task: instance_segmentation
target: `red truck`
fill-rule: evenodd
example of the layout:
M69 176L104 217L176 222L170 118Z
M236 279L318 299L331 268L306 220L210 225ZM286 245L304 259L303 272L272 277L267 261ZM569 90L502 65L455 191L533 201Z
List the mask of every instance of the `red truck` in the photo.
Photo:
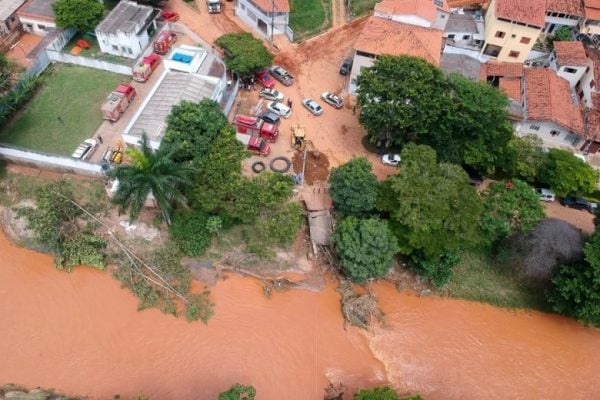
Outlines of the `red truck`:
M256 155L263 156L267 156L270 152L270 146L265 139L259 137L253 136L246 134L236 133L236 139L245 145L249 151Z
M264 121L264 120L257 117L253 117L237 114L232 122L238 133L262 138L270 142L276 142L279 132L277 125L271 124Z
M151 54L150 56L144 57L140 63L133 68L133 80L140 82L146 82L151 74L157 67L160 63L161 57L156 54Z
M154 52L158 54L163 55L167 54L170 49L172 45L176 40L178 36L174 32L168 31L162 31L157 38L154 43Z
M107 98L101 108L103 118L112 121L117 121L122 113L126 110L135 97L136 93L135 88L129 84L120 84Z

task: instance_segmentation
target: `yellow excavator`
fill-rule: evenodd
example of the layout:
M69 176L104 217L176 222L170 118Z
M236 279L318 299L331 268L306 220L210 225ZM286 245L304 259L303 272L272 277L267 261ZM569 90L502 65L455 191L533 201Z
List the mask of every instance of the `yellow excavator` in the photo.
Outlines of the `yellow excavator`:
M306 138L305 129L299 126L295 126L297 127L292 127L292 131L291 144L292 148L298 150L302 152L307 148L312 149L312 153L315 158L318 158L319 153L312 141L311 141Z

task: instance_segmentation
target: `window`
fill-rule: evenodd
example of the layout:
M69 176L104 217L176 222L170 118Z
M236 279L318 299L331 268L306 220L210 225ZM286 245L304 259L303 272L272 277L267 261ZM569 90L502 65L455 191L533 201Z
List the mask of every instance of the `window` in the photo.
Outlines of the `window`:
M564 71L568 73L573 74L577 72L577 69L566 67L565 66Z
M521 37L520 42L520 43L525 44L529 44L531 42L531 38L525 37Z
M505 36L505 32L499 31L498 30L495 34L495 37L500 38L504 38Z
M464 40L468 40L470 39L470 35L463 35L462 39Z
M435 5L439 7L443 7L443 0L435 0L433 1Z
M454 39L455 38L455 34L449 34L448 37L450 39Z
M580 99L583 98L584 94L583 90L581 90L578 94L578 95Z
M560 133L560 131L555 130L551 130L550 133L551 136L558 136Z
M590 66L587 67L585 72L588 73L590 70Z
M41 30L45 30L46 28L46 26L39 24L38 23L37 28Z
M508 56L512 58L518 58L520 54L520 52L514 51L510 51Z
M129 54L133 54L132 49L128 47L127 50Z
M516 38L516 34L513 34L512 33L511 38L515 39L513 38Z
M112 49L115 51L118 51L118 46L116 45L112 45Z
M541 126L534 125L530 125L529 129L531 130L538 131L539 131L540 127Z
M568 142L572 144L573 145L575 145L581 140L579 136L575 134L571 133L568 133L563 141Z

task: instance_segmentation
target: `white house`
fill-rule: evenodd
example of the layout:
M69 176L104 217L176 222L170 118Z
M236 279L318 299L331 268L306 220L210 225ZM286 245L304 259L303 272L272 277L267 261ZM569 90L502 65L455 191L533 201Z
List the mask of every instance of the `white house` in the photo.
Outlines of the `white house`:
M481 14L469 13L453 13L449 15L444 31L443 37L447 39L446 43L452 45L459 47L463 47L477 49L481 47L485 39L484 22Z
M550 56L550 67L557 72L557 75L567 80L569 83L571 89L575 88L588 68L589 61L586 54L584 46L581 42L573 41L554 41L554 50Z
M355 94L357 87L357 79L363 68L372 66L376 58L381 54L394 55L407 55L421 58L438 67L440 63L442 44L442 31L418 26L405 24L371 16L363 28L354 45L355 52L348 89L350 94Z
M375 5L374 14L377 17L411 25L444 30L449 16L449 8L446 0L383 0Z
M581 34L585 34L596 44L600 43L600 1L596 0L582 0L584 7L584 18L580 22L578 27Z
M17 14L25 32L33 33L39 35L46 35L47 31L56 28L54 12L51 5L57 1L55 0L28 0L17 12Z
M520 135L536 135L542 139L544 147L551 148L561 148L567 150L576 151L580 149L584 143L585 133L582 111L572 93L568 81L558 76L554 70L542 68L526 68L524 82L525 87L524 106L524 119L515 125L515 130Z
M593 94L597 92L596 82L599 82L600 76L600 51L589 47L585 49L588 59L588 65L578 83L576 84L575 89L579 99L584 109L588 109L593 107L592 100Z
M584 10L582 4L582 0L547 0L546 7L545 24L543 32L547 34L552 34L559 28L563 26L571 27L575 29L584 18Z
M236 15L249 26L265 38L269 38L273 35L278 35L285 34L289 23L289 16L290 8L288 0L237 0L235 8Z
M155 19L159 11L148 6L140 5L134 2L124 0L119 2L101 23L96 27L95 31L100 48L102 52L128 58L137 58L147 46L150 41L150 37L157 31Z

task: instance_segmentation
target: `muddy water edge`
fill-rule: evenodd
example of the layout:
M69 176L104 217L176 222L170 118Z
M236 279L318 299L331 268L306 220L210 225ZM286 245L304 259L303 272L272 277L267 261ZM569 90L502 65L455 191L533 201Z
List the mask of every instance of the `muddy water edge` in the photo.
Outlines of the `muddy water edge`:
M218 283L211 291L216 313L207 326L164 315L155 310L137 311L137 300L106 273L82 267L69 274L54 270L51 257L13 246L0 234L0 383L11 382L31 386L53 387L68 393L90 396L95 399L110 399L114 394L133 395L144 393L154 399L212 399L236 381L256 386L259 399L321 400L327 380L342 381L350 388L383 384L388 379L401 392L419 392L427 399L590 399L599 398L600 331L583 327L572 321L555 316L536 313L506 311L479 304L435 297L422 298L400 293L385 283L374 287L386 316L386 324L368 335L351 328L345 330L339 307L339 297L331 284L321 292L295 291L273 294L270 300L264 297L261 286L254 280L235 276Z

